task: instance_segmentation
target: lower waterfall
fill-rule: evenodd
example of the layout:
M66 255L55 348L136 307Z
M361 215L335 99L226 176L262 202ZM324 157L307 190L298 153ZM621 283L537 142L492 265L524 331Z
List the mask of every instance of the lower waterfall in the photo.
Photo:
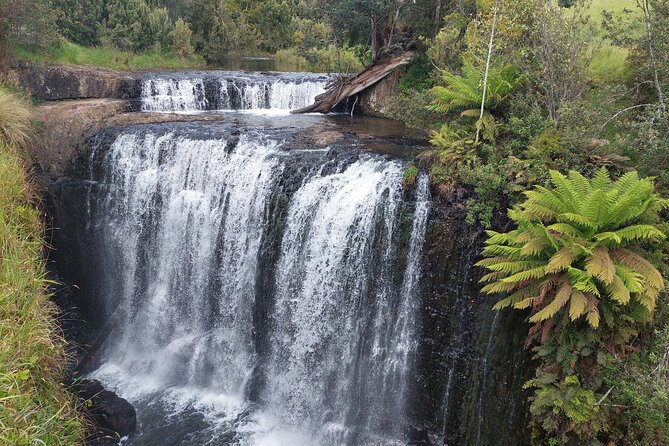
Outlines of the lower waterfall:
M418 292L422 250L430 207L428 177L422 173L410 191L403 184L405 162L372 153L286 149L281 134L250 129L203 136L185 129L122 130L109 145L93 146L88 156L87 236L89 249L96 254L90 266L101 286L104 318L113 325L93 375L133 403L138 411L140 429L132 445L369 445L406 444L407 404L416 360L419 326Z

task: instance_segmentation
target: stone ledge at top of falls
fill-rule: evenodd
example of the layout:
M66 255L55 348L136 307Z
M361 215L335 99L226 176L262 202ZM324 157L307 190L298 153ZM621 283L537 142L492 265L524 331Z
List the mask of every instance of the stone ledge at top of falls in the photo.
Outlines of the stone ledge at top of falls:
M224 124L229 122L235 126L252 127L252 123L240 124L231 116L212 114L202 114L190 115L171 113L152 113L128 111L128 102L120 99L89 99L83 100L48 102L35 107L36 119L39 123L37 134L29 149L31 157L36 166L38 185L45 191L51 183L70 174L79 156L86 148L89 139L104 129L142 124L158 124L163 123L172 127L184 122L207 124L229 130L233 127ZM304 117L299 122L305 122L305 126L295 132L294 142L301 147L323 148L331 144L348 142L356 146L383 152L388 146L394 146L410 155L411 149L419 145L414 141L406 141L391 132L379 132L373 122L365 128L348 127L339 125L337 120L316 120L307 123ZM295 121L278 129L294 128ZM262 120L255 127L264 127Z
M38 130L29 150L34 163L39 167L39 184L43 186L65 175L77 156L86 140L102 129L113 126L140 123L150 123L184 121L219 121L220 117L208 115L189 116L183 115L128 112L128 101L120 99L88 99L70 101L48 102L35 107L35 116L39 124Z
M138 98L141 94L141 80L137 73L124 72L107 69L96 68L72 65L43 65L25 61L14 61L7 77L9 82L22 87L38 100L45 101L102 98L133 99Z
M9 82L23 88L40 101L52 101L78 99L100 99L105 98L133 100L142 98L142 85L145 81L167 79L173 80L200 79L206 83L217 80L235 80L262 81L281 80L299 83L304 80L318 81L328 81L331 77L325 74L278 72L261 72L206 70L142 71L132 72L73 65L46 65L25 61L14 61L6 77Z

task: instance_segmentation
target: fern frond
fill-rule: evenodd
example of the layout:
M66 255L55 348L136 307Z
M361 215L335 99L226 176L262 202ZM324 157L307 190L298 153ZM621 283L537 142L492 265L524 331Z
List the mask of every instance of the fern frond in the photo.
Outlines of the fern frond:
M599 226L606 221L605 218L607 216L609 208L609 203L605 191L601 189L595 189L588 197L584 204L584 211L583 215L592 225L593 229L598 229Z
M500 310L515 304L515 303L533 296L536 296L538 292L540 283L536 282L521 288L512 294L505 298L500 300L493 306L493 310Z
M594 296L590 296L586 295L588 302L588 306L586 318L587 321L592 328L597 329L600 323L600 314L598 308L598 301Z
M625 265L620 264L616 264L616 274L623 282L627 288L631 293L640 293L644 291L644 287L645 285L643 276L632 269Z
M629 303L630 299L630 291L625 284L621 278L617 275L615 275L611 283L606 286L607 292L612 299L621 305L625 305Z
M561 213L557 217L558 222L566 223L575 224L584 228L594 230L595 226L588 218L582 215L574 213Z
M535 279L543 278L546 274L545 267L543 266L538 267L516 273L509 276L499 281L505 283L515 284Z
M586 308L588 302L583 292L579 290L574 290L570 297L569 317L573 321L577 319L582 316L585 312Z
M554 273L559 272L566 269L571 266L576 258L575 252L569 247L563 247L552 256L549 261L546 267L546 273Z
M594 249L591 255L586 258L585 263L585 268L588 274L601 280L605 285L609 285L614 280L615 274L615 266L610 256L607 247L601 246Z
M513 291L518 287L518 283L513 283L501 281L496 281L498 282L491 283L481 288L481 292L488 294L505 293Z
M558 290L552 301L541 310L534 314L529 320L529 321L534 323L550 319L556 315L566 304L570 299L572 292L572 288L568 283L564 283Z
M621 243L644 240L659 241L663 240L667 237L662 231L651 225L640 224L625 227L625 228L615 231L614 233L621 241Z
M663 278L660 272L649 262L641 256L627 249L619 249L611 252L613 258L627 266L640 275L647 286L661 291L665 287Z
M596 285L592 280L590 276L584 271L577 268L571 267L567 269L567 274L572 285L574 289L589 293L599 297L600 296L600 292Z
M572 225L568 223L554 223L554 224L547 226L547 230L552 231L557 233L574 237L581 238L585 235L578 229Z

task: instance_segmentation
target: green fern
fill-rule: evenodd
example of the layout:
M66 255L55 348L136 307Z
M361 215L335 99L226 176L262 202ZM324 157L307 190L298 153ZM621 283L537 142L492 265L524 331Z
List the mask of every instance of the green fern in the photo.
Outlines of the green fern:
M636 171L626 174L614 182L607 170L603 167L589 180L575 171L566 176L554 171L550 173L552 187L538 187L526 193L526 200L508 213L518 228L506 233L488 232L488 237L479 266L492 272L482 278L484 292L509 294L495 305L495 310L510 307L521 309L531 308L530 322L538 324L561 317L565 312L572 322L583 317L591 327L597 328L603 319L602 312L617 306L627 306L633 300L646 310L646 318L653 311L659 294L664 288L664 281L657 269L638 252L640 242L657 242L665 239L665 234L654 226L658 211L668 204L655 194L652 179L640 179Z

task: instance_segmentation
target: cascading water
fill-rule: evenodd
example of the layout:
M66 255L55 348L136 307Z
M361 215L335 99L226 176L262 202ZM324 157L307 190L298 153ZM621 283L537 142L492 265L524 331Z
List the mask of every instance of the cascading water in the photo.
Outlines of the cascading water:
M142 83L142 91L141 106L143 111L165 111L188 112L242 110L261 110L265 113L283 113L306 106L314 102L316 96L324 92L329 80L329 76L303 73L291 73L275 74L271 76L248 73L224 72L215 72L198 75L181 76L177 73L157 76L145 79Z
M93 374L136 405L142 430L131 443L141 445L229 444L260 445L403 444L406 440L406 406L417 343L417 297L421 255L430 203L427 175L418 177L414 200L405 200L402 179L405 162L367 153L287 150L272 131L243 130L203 136L186 128L171 132L149 128L123 130L108 147L98 146L90 154L90 183L96 190L89 195L89 238L99 252L99 270L113 286L104 295L106 317L119 321L104 347L99 367Z

